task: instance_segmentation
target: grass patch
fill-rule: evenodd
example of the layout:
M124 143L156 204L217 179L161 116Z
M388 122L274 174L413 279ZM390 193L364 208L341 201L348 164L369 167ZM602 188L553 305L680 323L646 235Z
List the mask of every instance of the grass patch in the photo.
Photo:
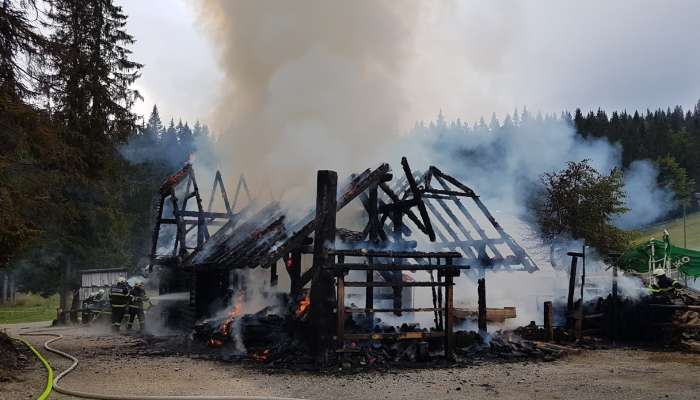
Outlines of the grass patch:
M8 305L0 305L0 324L4 324L45 321L56 319L56 310L59 305L59 295L54 295L48 298L44 298L38 295L30 294L24 294L18 293L16 299L16 305L12 306Z
M687 214L686 222L687 246L684 246L683 235L683 221L682 217L677 219L662 222L648 227L640 231L636 232L635 236L634 243L641 243L647 241L652 237L656 239L662 239L664 229L668 230L670 234L672 244L676 246L683 247L694 250L700 250L700 212Z

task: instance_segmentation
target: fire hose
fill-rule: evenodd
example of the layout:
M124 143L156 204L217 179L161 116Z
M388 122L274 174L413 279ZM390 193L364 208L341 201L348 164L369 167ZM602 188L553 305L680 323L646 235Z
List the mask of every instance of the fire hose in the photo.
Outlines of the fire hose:
M21 336L52 336L53 338L46 340L43 345L44 349L67 359L72 362L71 366L59 374L51 381L53 375L53 371L50 365L32 345L27 340L19 339L27 345L42 363L47 370L48 374L48 382L44 390L38 400L46 399L52 389L60 393L71 396L88 399L107 400L304 400L304 399L281 397L259 396L200 395L123 395L92 393L69 389L59 385L59 381L75 369L79 365L79 360L75 357L67 353L50 346L51 343L56 342L64 338L61 334L55 333L47 331L20 333Z

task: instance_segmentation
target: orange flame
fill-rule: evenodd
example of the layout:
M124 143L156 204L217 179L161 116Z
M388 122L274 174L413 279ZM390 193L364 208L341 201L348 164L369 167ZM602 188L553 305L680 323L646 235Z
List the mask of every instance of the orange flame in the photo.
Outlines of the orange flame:
M240 304L235 304L229 313L227 319L220 325L219 331L223 336L228 336L230 332L230 326L234 319L241 314L242 308Z
M308 295L305 296L305 297L298 302L297 308L295 314L298 318L304 316L308 310L310 306L310 299Z

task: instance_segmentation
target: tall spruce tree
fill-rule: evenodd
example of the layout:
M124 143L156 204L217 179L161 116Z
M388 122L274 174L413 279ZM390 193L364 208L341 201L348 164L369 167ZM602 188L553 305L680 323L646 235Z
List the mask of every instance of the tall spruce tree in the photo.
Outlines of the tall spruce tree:
M156 105L154 105L152 111L150 115L145 129L146 143L152 145L157 143L163 131L163 125Z
M107 148L116 143L123 143L135 127L137 118L130 108L141 95L130 86L140 75L139 71L142 65L130 59L131 52L127 47L135 42L133 37L124 30L127 19L120 6L115 5L113 0L54 0L48 13L49 23L52 28L52 71L50 78L54 91L52 96L56 109L56 116L64 125L67 135L73 144L89 146L101 145Z
M2 0L0 7L0 96L4 97L3 104L27 98L36 94L35 88L38 75L36 69L43 55L42 51L46 41L37 28L31 21L32 15L38 15L39 11L35 0Z

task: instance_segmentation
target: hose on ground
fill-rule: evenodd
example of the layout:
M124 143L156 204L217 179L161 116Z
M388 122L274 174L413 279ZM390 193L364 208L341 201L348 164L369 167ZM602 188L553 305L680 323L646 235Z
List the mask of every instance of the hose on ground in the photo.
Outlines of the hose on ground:
M36 332L19 333L23 336L52 336L53 338L44 342L43 346L46 350L63 357L72 361L71 366L56 376L53 381L53 390L63 394L81 398L103 400L304 400L304 399L280 397L258 396L240 396L218 395L121 395L94 393L80 391L69 389L59 385L59 381L75 369L79 365L79 360L75 357L67 353L50 346L51 343L56 342L63 339L63 335L46 331ZM39 352L35 353L40 357Z
M43 357L39 351L35 349L33 345L26 340L22 338L14 338L21 342L28 347L33 354L37 357L47 371L47 382L42 392L36 400L45 400L52 391L53 383L53 370L47 360Z

